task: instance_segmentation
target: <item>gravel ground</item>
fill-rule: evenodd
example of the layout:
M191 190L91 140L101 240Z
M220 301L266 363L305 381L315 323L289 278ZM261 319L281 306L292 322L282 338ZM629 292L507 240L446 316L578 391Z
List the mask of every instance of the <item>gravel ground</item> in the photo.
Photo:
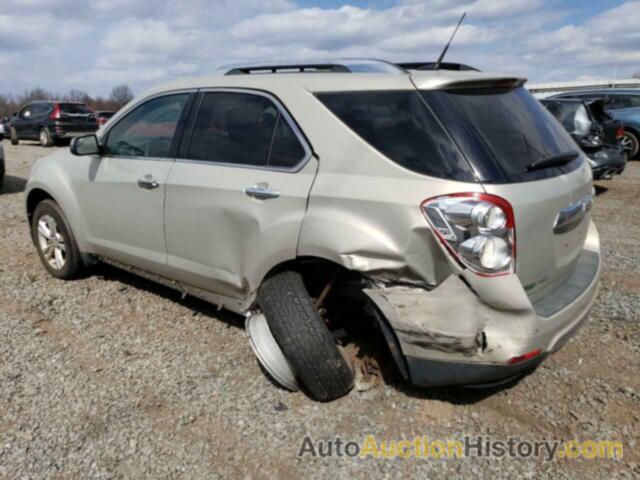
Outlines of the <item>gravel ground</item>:
M640 162L631 162L623 175L600 184L594 215L602 237L604 268L601 288L591 319L574 340L531 375L511 386L485 391L453 389L412 389L398 381L388 381L366 392L354 392L330 404L316 404L300 393L292 394L273 386L260 370L244 335L242 319L190 298L182 301L177 293L111 268L99 266L91 277L71 283L47 276L31 243L23 209L23 190L32 162L49 151L27 143L14 147L5 142L8 175L0 200L0 478L300 478L354 478L446 475L503 478L638 478L640 474L638 447L640 432L640 207ZM459 459L448 460L296 457L305 434L316 440L344 439L360 441L370 433L382 440L428 435L432 439L460 438L464 435L491 435L499 441L514 436L525 439L623 440L625 448L623 460Z

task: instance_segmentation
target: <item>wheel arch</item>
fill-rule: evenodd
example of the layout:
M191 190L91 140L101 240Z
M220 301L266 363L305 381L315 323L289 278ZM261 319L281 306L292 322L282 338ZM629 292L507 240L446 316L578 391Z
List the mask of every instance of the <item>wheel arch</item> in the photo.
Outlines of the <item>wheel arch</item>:
M79 222L80 220L75 218L74 213L76 210L70 207L70 201L63 196L54 194L47 188L39 184L37 184L28 189L26 196L26 212L29 228L31 229L33 219L33 215L38 204L45 200L51 200L57 204L63 212L69 228L77 244L84 262L88 264L92 262L85 246L83 231Z
M352 285L350 294L361 296L362 300L367 302L364 307L377 325L382 339L389 350L389 353L401 375L406 380L410 380L406 360L403 355L400 343L390 322L383 310L364 293L364 289L373 286L373 280L361 272L348 268L332 259L318 256L301 256L281 262L270 269L260 282L260 286L269 278L281 272L288 270L294 270L301 274L306 286L312 283L318 288L317 284L323 285L331 281L332 277L337 276L344 285L348 282ZM258 308L256 294L256 299L252 308Z

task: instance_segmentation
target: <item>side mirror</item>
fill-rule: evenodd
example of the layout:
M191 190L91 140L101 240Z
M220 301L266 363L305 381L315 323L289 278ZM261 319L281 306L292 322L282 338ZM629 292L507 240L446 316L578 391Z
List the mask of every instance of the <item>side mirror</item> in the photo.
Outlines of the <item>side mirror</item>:
M72 154L77 156L96 155L100 154L101 149L97 138L95 134L91 134L83 136L76 137L71 140L70 146L70 150Z

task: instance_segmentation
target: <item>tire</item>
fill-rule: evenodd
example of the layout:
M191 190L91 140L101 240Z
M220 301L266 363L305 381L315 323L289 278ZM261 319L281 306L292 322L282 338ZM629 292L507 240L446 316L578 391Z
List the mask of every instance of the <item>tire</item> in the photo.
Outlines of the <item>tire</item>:
M18 145L19 143L17 132L14 127L11 127L10 130L10 140L12 145Z
M76 243L66 220L58 204L51 200L44 200L37 205L33 215L31 228L32 232L32 237L40 258L47 271L54 277L67 280L79 278L85 267ZM39 231L40 221L44 222L49 231L48 242L44 231ZM45 253L46 245L59 246L47 251L50 253ZM64 250L58 256L58 250ZM55 236L55 241L50 240Z
M50 133L48 129L49 128L44 127L40 129L39 134L39 139L41 146L47 148L52 146L53 145L53 141Z
M315 308L303 282L301 275L292 271L285 271L267 279L259 291L258 300L273 336L283 352L302 387L311 398L320 401L329 401L345 395L353 388L354 375L338 348L331 333Z
M627 130L625 130L623 140L625 142L628 153L628 158L629 160L637 158L640 148L640 141L635 133Z

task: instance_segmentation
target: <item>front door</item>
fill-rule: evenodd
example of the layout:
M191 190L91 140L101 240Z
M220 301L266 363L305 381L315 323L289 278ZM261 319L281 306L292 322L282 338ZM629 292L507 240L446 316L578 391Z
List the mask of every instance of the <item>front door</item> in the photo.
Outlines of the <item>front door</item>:
M166 190L165 227L169 269L172 277L186 284L231 297L241 298L257 287L262 278L272 266L296 256L298 237L310 189L317 170L317 161L289 116L274 98L262 93L213 91L200 94L200 106L191 131L185 135L180 151L181 155L170 172Z
M102 139L104 155L89 158L85 177L78 180L79 203L82 209L88 243L93 253L159 274L165 273L166 263L166 249L164 239L164 201L167 179L173 163L172 149L177 126L190 93L179 93L154 98L137 107L114 125Z

